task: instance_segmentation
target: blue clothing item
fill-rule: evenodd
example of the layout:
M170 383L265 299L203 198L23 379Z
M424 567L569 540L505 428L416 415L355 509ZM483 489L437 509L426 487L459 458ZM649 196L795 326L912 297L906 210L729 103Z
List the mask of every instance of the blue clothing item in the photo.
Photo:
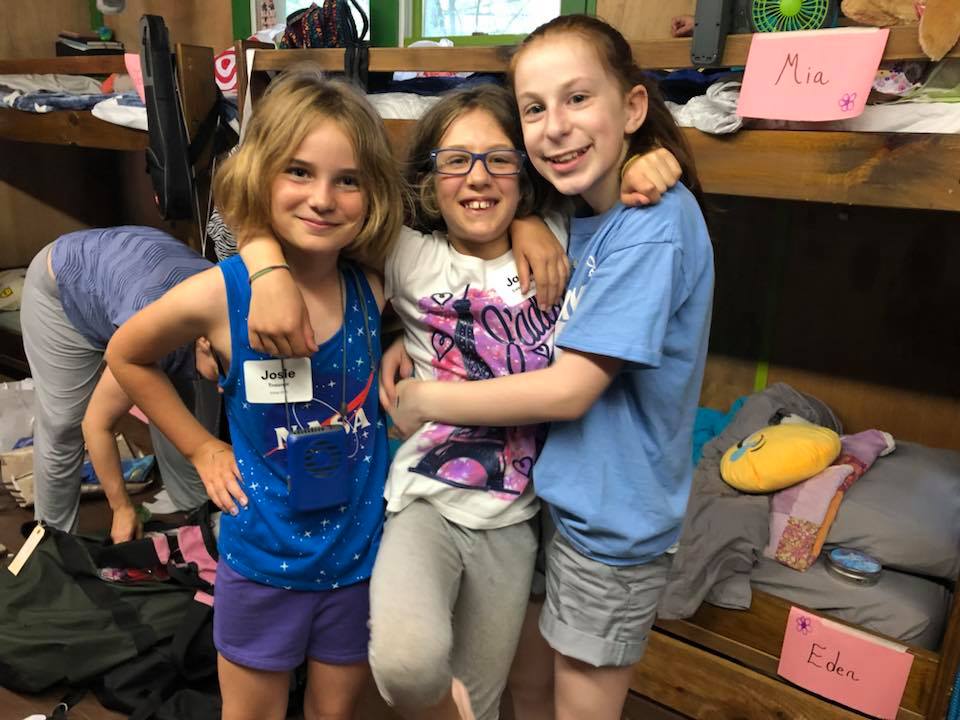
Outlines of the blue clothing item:
M693 437L693 450L692 457L694 465L698 464L702 455L703 447L727 427L746 400L746 395L737 399L727 412L704 407L698 408L696 416Z
M18 110L36 113L45 113L57 110L89 110L102 101L117 97L117 93L97 94L74 94L63 92L40 91L21 94L14 93L3 100L8 106Z
M692 480L691 446L695 415L707 351L714 275L712 247L703 218L694 196L680 184L653 207L630 209L618 204L603 215L572 220L569 253L574 266L557 331L557 353L572 350L621 359L625 362L607 389L581 419L553 423L534 475L538 495L548 502L559 531L582 554L609 565L627 565L647 562L663 553L677 540Z
M137 312L160 297L168 290L189 277L210 268L212 264L182 242L158 229L139 226L122 226L109 228L84 230L63 235L55 241L51 250L51 262L64 312L75 329L97 349L103 350L118 327ZM167 374L193 374L192 344L164 358L159 364Z
M369 579L379 543L385 512L383 496L388 460L385 422L380 416L378 385L380 319L376 301L361 270L351 267L341 269L347 296L344 326L311 357L312 398L309 402L249 403L244 367L247 362L277 359L253 351L249 346L247 324L250 299L249 275L239 255L219 263L226 283L231 335L231 367L221 382L234 452L249 503L237 516L223 515L219 540L220 554L235 571L254 582L298 590L331 590ZM340 507L300 512L291 505L288 484L286 437L291 424L302 427L333 424L339 417L343 376L342 359L346 343L346 398L347 471L352 478L351 500Z

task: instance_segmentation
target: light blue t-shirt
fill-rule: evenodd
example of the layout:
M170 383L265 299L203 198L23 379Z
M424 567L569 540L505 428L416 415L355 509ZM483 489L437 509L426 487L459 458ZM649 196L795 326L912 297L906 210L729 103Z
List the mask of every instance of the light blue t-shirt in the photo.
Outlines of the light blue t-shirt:
M656 207L631 209L619 204L600 216L573 219L568 250L574 267L557 330L557 351L574 350L622 359L624 364L608 388L583 417L571 422L553 422L533 476L538 495L549 503L558 529L575 548L589 557L614 566L645 563L662 554L677 540L692 481L692 436L708 343L714 276L712 248L703 216L693 195L679 184Z

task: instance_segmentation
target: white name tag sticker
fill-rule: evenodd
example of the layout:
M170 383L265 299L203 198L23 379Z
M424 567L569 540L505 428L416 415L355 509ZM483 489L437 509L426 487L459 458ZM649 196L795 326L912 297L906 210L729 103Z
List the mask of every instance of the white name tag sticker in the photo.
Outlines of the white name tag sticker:
M531 278L530 289L526 294L521 292L519 276L515 264L510 263L505 266L496 270L493 275L493 288L508 305L516 305L536 294L535 284Z
M311 367L309 357L283 360L252 360L244 362L244 381L247 401L256 404L272 404L288 402L307 402L313 399L313 388Z

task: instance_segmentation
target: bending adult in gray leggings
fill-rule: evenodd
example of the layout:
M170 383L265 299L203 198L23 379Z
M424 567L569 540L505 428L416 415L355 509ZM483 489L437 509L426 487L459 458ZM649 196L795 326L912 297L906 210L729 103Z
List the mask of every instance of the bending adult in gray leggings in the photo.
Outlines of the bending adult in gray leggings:
M21 312L24 346L35 383L34 467L35 518L67 532L76 529L85 442L114 514L111 535L115 542L132 538L140 529L124 486L112 426L132 405L103 363L103 353L111 335L119 324L181 280L209 267L209 263L179 241L153 228L128 227L72 232L43 249L33 260L26 275ZM151 436L161 476L172 501L177 508L185 511L206 502L206 491L191 464L151 425ZM219 402L214 384L196 378L192 348L179 350L162 363L187 404L210 429L215 432Z

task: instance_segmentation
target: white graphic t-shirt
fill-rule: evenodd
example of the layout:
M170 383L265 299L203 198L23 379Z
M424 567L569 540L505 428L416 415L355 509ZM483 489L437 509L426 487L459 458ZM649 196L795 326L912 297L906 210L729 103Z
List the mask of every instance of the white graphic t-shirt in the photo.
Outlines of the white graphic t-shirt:
M522 295L512 250L491 261L461 254L450 245L444 233L422 234L405 227L386 265L385 291L405 329L405 348L414 362L416 378L443 381L479 380L544 368L551 362L554 350L554 331L561 307L540 308L532 292ZM427 499L448 520L472 529L492 529L519 523L535 515L539 507L531 482L533 467L546 435L542 426L474 428L428 423L403 443L393 461L385 488L388 511L397 512L416 499ZM545 220L565 248L568 240L565 221L558 216Z

